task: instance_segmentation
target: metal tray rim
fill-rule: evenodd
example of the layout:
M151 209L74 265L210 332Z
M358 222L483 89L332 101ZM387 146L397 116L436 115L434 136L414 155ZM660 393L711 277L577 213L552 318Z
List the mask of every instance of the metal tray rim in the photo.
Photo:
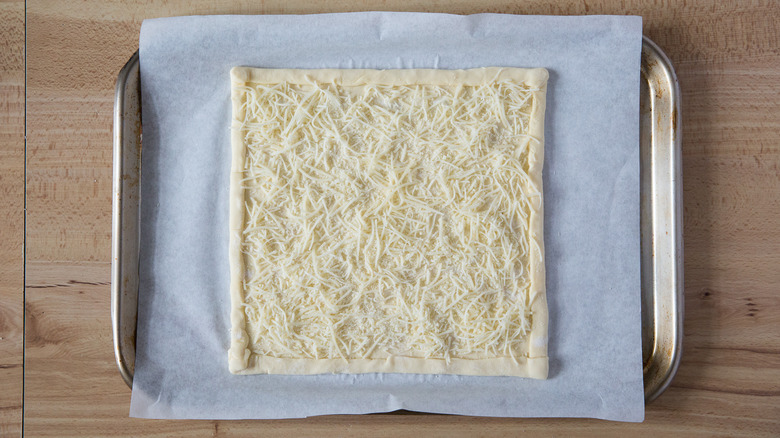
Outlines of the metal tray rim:
M670 97L672 111L669 118L672 126L670 160L672 183L673 187L671 203L675 206L674 214L669 224L668 237L672 241L671 250L672 267L671 272L673 288L673 299L671 303L674 318L672 326L674 347L669 356L663 372L648 381L645 374L645 399L646 403L653 401L669 387L677 372L682 356L684 305L684 268L682 212L682 166L681 147L682 143L681 96L678 79L670 60L660 47L645 35L643 41L643 63L645 58L644 52L648 51L650 59L646 61L655 62L657 68L661 69L666 76L670 87ZM653 354L648 363L657 360L657 355Z
M134 372L128 363L121 341L124 337L124 333L120 333L122 325L120 320L122 313L122 275L121 262L123 255L124 237L122 231L123 209L123 179L125 164L122 159L125 144L124 129L125 121L123 116L125 104L125 92L130 73L139 66L139 54L137 50L124 66L119 73L115 89L113 148L113 190L112 213L112 257L111 280L111 314L114 352L117 365L121 375L128 386L132 389L133 376ZM137 306L137 289L135 293Z

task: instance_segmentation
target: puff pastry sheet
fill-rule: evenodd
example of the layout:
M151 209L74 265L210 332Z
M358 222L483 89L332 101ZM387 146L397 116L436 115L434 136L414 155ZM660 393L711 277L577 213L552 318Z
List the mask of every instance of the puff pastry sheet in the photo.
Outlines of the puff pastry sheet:
M230 187L230 283L232 332L229 353L229 370L235 374L310 374L333 373L431 373L517 376L546 379L548 370L547 345L547 304L545 294L542 185L545 100L548 74L546 70L492 67L466 70L409 69L405 70L343 70L337 69L303 70L236 67L231 72L233 116L232 127L232 165ZM466 354L448 355L444 346L434 354L422 354L411 345L405 354L402 348L370 350L365 346L359 356L345 357L326 353L346 349L348 344L336 342L328 348L308 345L297 339L305 353L289 350L269 351L271 344L265 343L265 328L257 325L257 294L273 294L277 303L283 302L285 281L302 282L310 274L300 270L292 280L279 272L273 255L248 253L249 205L261 195L250 195L251 187L258 179L249 178L247 167L258 163L249 159L247 151L255 130L267 129L270 120L249 120L248 91L258 88L292 87L299 91L317 87L329 90L343 90L343 99L363 95L378 86L390 94L394 87L410 89L440 86L456 95L465 87L479 88L507 82L523 85L529 91L528 118L518 121L508 119L497 110L495 117L496 129L520 122L525 140L517 140L523 149L524 168L520 169L528 186L523 191L536 193L530 200L523 233L510 237L529 250L516 284L523 284L522 295L513 299L525 302L528 327L509 353L485 349ZM279 153L294 154L311 145L312 139L293 137L289 149ZM274 272L264 287L249 286L258 268ZM447 227L454 236L459 232L446 223L453 215L439 212L432 221L434 227ZM280 138L300 127L285 125L299 122L295 119L274 121L280 128ZM286 320L290 337L298 336L296 330L304 330L305 321ZM295 318L295 309L277 309L278 318ZM358 245L358 251L368 251L374 243L378 248L382 245L372 240ZM461 339L441 339L458 345L462 354L468 342ZM338 311L319 304L321 311L338 316ZM260 145L280 151L284 148L279 144ZM464 140L457 148L477 147ZM364 288L358 284L352 284L355 295ZM492 307L477 311L489 317ZM386 111L393 111L392 101L382 108ZM448 281L460 281L455 273L451 273ZM382 345L373 334L368 334L375 344ZM435 104L448 105L449 100L445 99ZM477 287L472 294L486 293ZM334 303L326 295L323 303ZM269 157L262 165L272 166ZM339 238L319 235L318 239ZM371 196L380 197L381 193L374 191ZM445 165L434 163L432 169ZM472 307L462 312L476 312ZM358 261L363 252L354 255ZM467 175L460 180L468 183ZM438 267L429 266L434 273ZM363 129L353 125L349 129Z

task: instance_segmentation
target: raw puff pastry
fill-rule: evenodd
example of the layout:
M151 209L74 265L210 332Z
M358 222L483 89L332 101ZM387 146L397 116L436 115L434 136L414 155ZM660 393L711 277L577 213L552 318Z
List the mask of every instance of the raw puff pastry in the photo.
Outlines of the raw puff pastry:
M231 72L233 112L230 203L231 341L228 366L233 374L298 374L386 372L521 376L542 379L547 377L547 308L545 292L542 185L543 141L547 70L488 67L468 70L302 70L235 67ZM522 183L499 186L494 206L489 195L480 195L486 205L465 209L466 198L450 191L485 186L503 176ZM479 249L480 242L499 242L517 261L493 279L475 268L479 263L510 264ZM522 105L504 106L501 93L514 93L506 84L515 84L527 93ZM449 194L451 203L413 204L414 199L435 199L436 193ZM483 282L458 298L447 294L475 279ZM502 168L497 162L513 156L524 163L519 170ZM469 237L474 246L445 257L443 253ZM406 202L408 217L381 215ZM435 123L471 123L469 116L483 125L478 129L465 124L445 129ZM475 330L490 319L503 335ZM328 205L330 199L360 198L351 206ZM503 218L502 208L514 201L517 218ZM470 114L462 99L476 98L478 113ZM500 108L491 109L482 97L497 95ZM478 218L486 226L473 233L469 217ZM434 277L448 288L419 286ZM404 240L388 241L393 223L400 224L395 230ZM361 124L362 117L381 114L382 120ZM430 136L444 131L450 144ZM463 167L464 154L477 158ZM376 129L380 123L392 123L391 129ZM295 302L306 303L305 315ZM471 258L458 259L457 254L471 254ZM417 232L406 230L420 223ZM330 251L327 258L315 251ZM368 278L372 285L359 283Z

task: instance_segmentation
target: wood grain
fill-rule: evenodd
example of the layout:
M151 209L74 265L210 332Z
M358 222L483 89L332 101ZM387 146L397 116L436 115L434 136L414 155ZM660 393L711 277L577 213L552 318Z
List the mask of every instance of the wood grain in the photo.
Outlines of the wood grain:
M24 38L24 1L0 2L0 207L0 279L0 436L17 436L21 435L22 411L23 355L23 334L24 252L23 246L24 234Z
M25 432L35 436L282 436L515 435L524 432L540 435L624 436L629 433L699 436L729 435L780 436L780 162L780 26L780 7L774 2L653 2L604 0L584 2L440 1L335 1L320 5L298 0L254 2L94 1L65 2L29 0L27 4L28 101L27 183L28 187ZM510 419L411 414L318 417L300 420L262 421L152 421L127 418L130 395L113 362L109 313L111 181L111 120L115 75L137 47L138 32L143 18L188 14L341 12L358 10L399 10L462 13L491 12L535 14L632 14L644 16L644 31L666 51L677 70L683 94L683 147L686 316L684 358L671 388L647 408L644 424L626 424L577 419Z

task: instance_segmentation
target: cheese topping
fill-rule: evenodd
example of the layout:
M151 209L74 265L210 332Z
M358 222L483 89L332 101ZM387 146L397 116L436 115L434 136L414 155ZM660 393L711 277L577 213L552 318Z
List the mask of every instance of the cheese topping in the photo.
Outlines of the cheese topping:
M540 85L498 79L476 84L347 84L305 76L306 81L266 83L247 81L234 85L235 125L244 148L240 167L241 220L239 240L244 341L251 356L288 359L384 359L394 356L443 360L509 358L515 362L529 358L528 335L534 323L532 272L543 259L531 218L541 210L541 180L528 175L540 174L541 158L534 154L542 141L530 131Z

